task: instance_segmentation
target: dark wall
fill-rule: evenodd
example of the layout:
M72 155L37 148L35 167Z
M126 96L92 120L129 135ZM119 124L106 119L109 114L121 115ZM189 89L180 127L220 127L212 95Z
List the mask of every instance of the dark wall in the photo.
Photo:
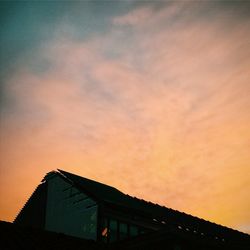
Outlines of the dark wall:
M26 226L31 226L31 227L44 229L45 224L46 208L47 192L48 186L47 188L47 183L41 183L36 189L32 195L22 209L14 221L15 224L20 224Z

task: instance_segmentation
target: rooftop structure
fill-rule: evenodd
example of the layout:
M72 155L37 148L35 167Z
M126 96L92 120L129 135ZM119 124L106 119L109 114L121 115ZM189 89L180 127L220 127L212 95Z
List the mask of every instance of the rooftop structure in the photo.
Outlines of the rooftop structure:
M14 223L19 225L32 227L80 238L92 240L109 246L115 245L121 249L147 249L146 245L153 244L156 250L157 241L166 242L171 249L225 249L247 249L250 244L250 236L240 232L178 211L127 195L115 188L62 170L49 172L36 189L15 219Z

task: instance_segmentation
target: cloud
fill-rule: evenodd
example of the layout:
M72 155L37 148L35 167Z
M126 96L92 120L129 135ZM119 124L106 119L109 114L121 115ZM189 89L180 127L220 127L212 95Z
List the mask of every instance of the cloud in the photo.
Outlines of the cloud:
M113 19L113 23L116 25L130 25L135 26L146 24L144 23L148 21L147 20L153 17L153 11L151 7L147 6L148 7L143 7L133 10L125 15L123 16L119 16Z
M10 197L19 197L19 207L46 171L59 167L116 186L125 192L203 217L230 226L236 226L249 220L247 196L249 192L248 171L249 158L247 150L249 146L249 83L248 70L249 66L248 35L249 19L239 20L227 10L211 8L209 14L204 14L209 9L207 4L198 6L172 3L165 6L143 5L124 14L109 18L110 27L105 34L96 32L94 36L75 39L71 32L72 25L65 25L64 21L53 37L31 55L20 60L15 69L6 79L5 95L6 103L3 108L1 128L1 152L3 156L1 165L5 166L1 170L6 186L17 182L19 178L23 180L30 179L29 185L15 194L11 191ZM17 211L17 206L13 206L9 218ZM7 192L2 183L0 192Z

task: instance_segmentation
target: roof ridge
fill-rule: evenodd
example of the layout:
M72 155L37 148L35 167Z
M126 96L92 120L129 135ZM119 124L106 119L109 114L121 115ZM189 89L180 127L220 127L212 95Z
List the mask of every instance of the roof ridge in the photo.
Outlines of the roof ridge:
M96 184L105 186L117 191L125 195L127 195L121 191L117 188L104 183L93 180L79 175L75 174L59 169L57 169L59 173L65 176L65 174L64 173L72 175L80 178L86 181L88 181Z

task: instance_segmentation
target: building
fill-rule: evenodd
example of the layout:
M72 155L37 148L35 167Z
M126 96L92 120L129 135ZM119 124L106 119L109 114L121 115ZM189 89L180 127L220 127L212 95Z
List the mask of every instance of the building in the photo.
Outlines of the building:
M250 243L250 236L235 230L168 208L129 196L110 186L72 174L62 170L49 172L36 189L15 219L14 224L31 227L63 234L80 238L93 240L100 243L111 246L115 246L115 249L162 249L156 247L158 243L168 245L170 249L249 249Z
M51 249L56 250L101 250L105 250L109 247L101 243L90 240L83 239L70 236L61 233L51 232L40 229L27 226L19 225L15 223L0 221L0 249L3 250L47 250Z

